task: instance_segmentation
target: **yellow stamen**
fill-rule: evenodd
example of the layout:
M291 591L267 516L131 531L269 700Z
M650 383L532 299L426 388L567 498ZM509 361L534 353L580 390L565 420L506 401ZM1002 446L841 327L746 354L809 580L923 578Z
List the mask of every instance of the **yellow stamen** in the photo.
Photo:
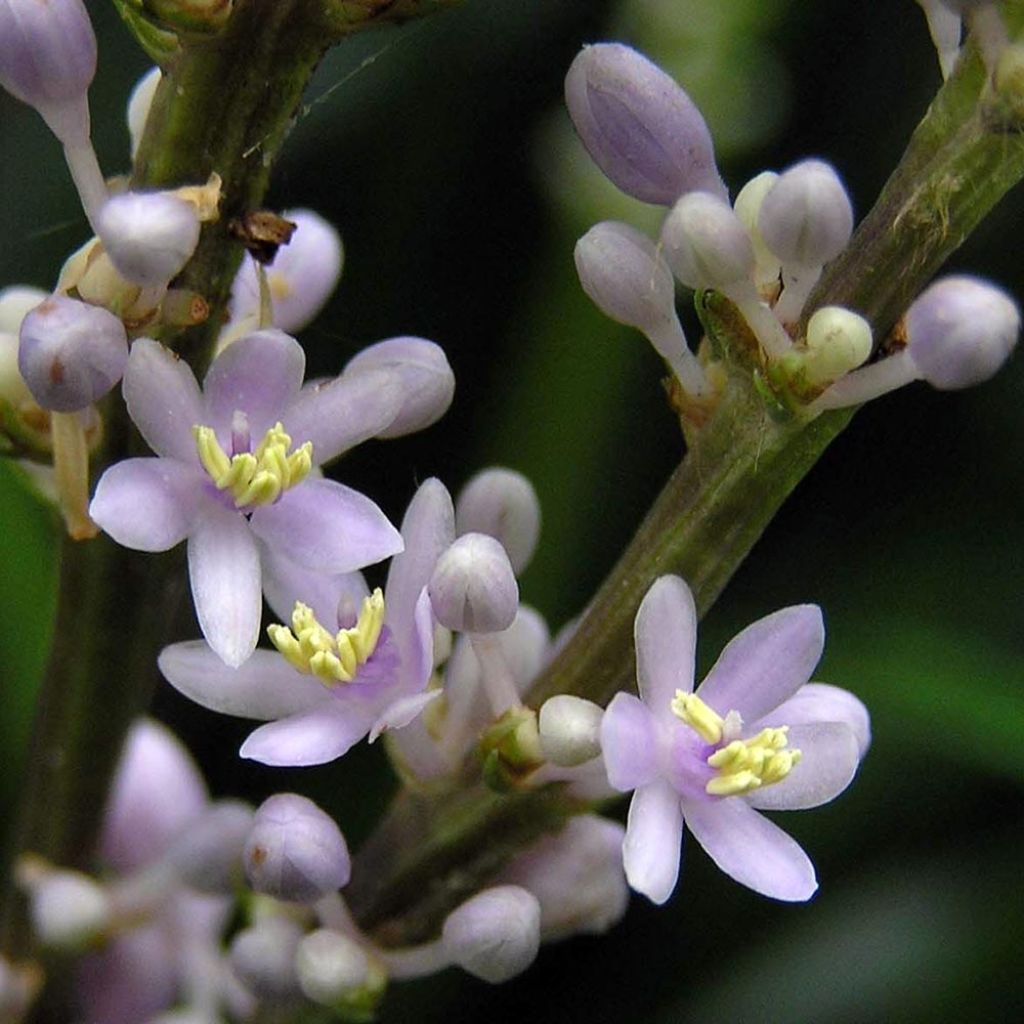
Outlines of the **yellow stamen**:
M716 769L717 775L707 783L705 789L710 795L727 796L747 793L766 785L774 784L785 778L802 757L798 749L788 749L787 726L776 728L766 728L752 738L732 741L709 756L706 761L709 767Z
M292 666L302 673L314 675L327 685L353 681L361 665L367 662L378 644L383 624L385 608L382 591L378 588L364 600L355 626L341 630L334 636L319 623L310 607L297 601L293 611L291 629L283 625L273 625L268 628L268 634L273 644Z
M288 450L293 441L280 422L269 429L253 452L245 452L229 457L220 444L213 429L207 426L197 425L193 427L200 462L218 489L230 491L238 508L244 508L271 504L286 490L301 482L309 473L312 467L312 443L307 441L289 455Z
M671 705L672 712L686 724L693 728L706 742L713 744L721 741L723 733L724 719L720 716L701 699L694 694L677 690Z

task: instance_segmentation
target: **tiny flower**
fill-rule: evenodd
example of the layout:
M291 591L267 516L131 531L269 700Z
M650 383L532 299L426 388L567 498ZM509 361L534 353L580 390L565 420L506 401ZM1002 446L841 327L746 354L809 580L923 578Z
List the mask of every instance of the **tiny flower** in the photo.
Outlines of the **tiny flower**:
M621 190L641 201L669 206L687 191L701 189L725 197L726 191L715 164L713 144L703 117L687 95L667 74L635 50L621 44L606 43L585 47L572 63L565 81L565 102L581 140L600 170Z
M405 550L392 560L385 589L358 601L366 586L349 576L320 575L273 558L270 563L278 581L269 596L275 611L282 616L292 609L292 628L281 626L269 630L277 651L259 650L240 668L225 666L204 642L174 644L160 654L159 667L170 683L187 696L212 710L268 721L250 735L241 748L240 755L271 765L313 765L335 760L365 736L408 725L439 692L425 691L433 666L433 619L425 587L436 559L449 542L455 528L450 498L440 481L427 480L413 498L402 525Z
M439 558L430 579L429 588L430 600L438 621L448 629L477 634L499 632L510 627L518 609L519 590L511 564L503 546L492 537L482 533L467 533L458 538Z
M697 691L692 691L697 618L689 587L676 576L658 578L641 603L635 625L639 697L619 693L606 710L600 734L610 784L622 792L634 790L622 852L629 885L659 904L668 899L677 881L684 822L715 863L734 879L764 895L787 901L808 900L818 887L813 866L797 843L759 813L759 809L786 810L814 807L833 799L849 785L868 744L868 713L853 696L837 688L807 682L820 657L825 637L819 608L809 605L786 608L754 623L731 641Z
M334 820L309 799L296 794L284 793L270 797L258 809L245 845L244 857L246 876L256 891L287 901L312 903L328 893L335 892L347 884L352 869L346 843Z
M933 283L911 305L904 317L906 346L889 356L847 374L821 395L809 408L814 412L850 406L870 400L915 380L922 379L941 390L953 390L974 386L992 377L1008 359L1017 343L1020 329L1020 311L1012 298L999 288L982 280L966 276L950 276Z
M541 514L539 500L531 482L522 474L510 469L495 467L480 471L464 486L456 501L456 530L459 535L471 532L486 534L498 540L505 549L515 574L520 574L529 563L536 548L540 532Z
M687 393L697 396L708 390L704 372L689 347L675 308L675 286L668 266L655 245L647 236L628 225L614 222L602 222L589 230L577 243L574 254L578 274L584 290L601 311L616 321L636 328L644 334L667 363Z
M98 233L106 252L117 271L128 281L150 287L165 287L182 269L191 257L199 240L200 222L195 206L169 192L128 192L108 199L99 213Z
M274 554L314 571L345 574L401 550L401 538L376 505L362 495L311 470L379 431L395 417L401 398L396 382L385 375L360 375L302 389L305 356L298 342L279 331L267 330L242 338L213 361L201 392L188 366L153 340L139 339L132 346L123 389L130 416L158 457L130 459L113 465L100 480L90 508L94 520L119 543L137 550L162 552L187 539L192 592L200 625L212 649L230 666L239 666L255 649L261 616L262 568Z

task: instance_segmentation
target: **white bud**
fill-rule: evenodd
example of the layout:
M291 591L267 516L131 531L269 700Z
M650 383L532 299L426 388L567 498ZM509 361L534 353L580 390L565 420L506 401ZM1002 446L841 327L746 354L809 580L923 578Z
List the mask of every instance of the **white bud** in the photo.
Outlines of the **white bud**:
M41 289L29 286L15 285L0 289L0 332L17 334L26 315L48 298L49 294Z
M456 501L456 529L459 534L478 532L494 537L505 548L514 572L518 576L528 565L536 548L540 532L541 516L540 503L533 485L523 474L510 469L495 467L478 472L463 488Z
M520 886L506 885L486 889L461 905L446 918L442 931L443 946L451 961L481 980L496 984L508 980L522 972L533 962L539 949L541 908L536 896Z
M758 226L758 220L763 200L778 179L778 174L771 171L765 171L752 178L738 193L734 202L734 210L749 234L755 255L755 283L760 287L766 287L777 283L780 271L780 262L777 256L769 249L762 236Z
M138 150L156 91L163 76L160 67L153 67L140 78L131 92L127 106L126 117L130 140L130 150L133 160Z
M110 923L112 910L109 896L100 885L82 873L69 871L48 871L30 884L30 917L35 934L43 945L60 950L78 950L98 938Z
M240 979L258 998L273 1002L287 1001L299 992L299 984L296 969L296 954L305 931L294 921L282 915L260 919L253 925L239 932L232 941L230 952L231 966Z
M663 225L661 235L664 255L678 279L691 288L727 290L736 283L750 280L754 267L754 254L750 238L743 224L728 202L716 195L704 192L694 192L683 196L671 210Z
M600 754L600 726L603 715L603 709L591 701L571 695L563 694L551 698L542 705L539 714L539 732L542 751L546 759L559 766L571 767L585 763Z
M518 608L519 592L512 566L503 546L492 537L479 533L467 533L457 539L438 559L428 585L428 591L434 612L439 622L447 628L470 633L496 633L508 628L513 622Z
M808 321L806 338L807 350L804 365L808 382L815 384L823 384L837 379L865 362L871 355L873 339L870 324L857 313L837 306L819 308Z
M299 944L295 959L295 967L301 991L313 1002L332 1007L357 1001L361 993L371 998L379 994L384 984L384 978L379 968L372 963L365 949L350 937L330 929L318 929L305 936Z

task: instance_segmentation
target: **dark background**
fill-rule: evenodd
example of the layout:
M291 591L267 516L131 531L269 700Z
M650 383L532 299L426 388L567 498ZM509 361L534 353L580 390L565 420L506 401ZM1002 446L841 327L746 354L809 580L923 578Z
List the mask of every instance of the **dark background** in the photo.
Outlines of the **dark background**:
M540 552L523 580L523 594L558 626L587 601L681 453L658 381L662 367L645 343L597 315L579 289L572 266L573 241L594 221L620 216L653 230L658 216L604 187L573 140L559 99L565 70L582 42L614 37L634 43L673 69L708 115L724 175L734 192L754 173L818 154L837 165L861 214L869 208L939 81L921 13L913 2L634 0L618 4L563 0L471 0L452 14L351 41L325 60L277 170L270 203L313 206L341 228L348 261L336 298L303 337L313 373L332 372L365 343L400 333L428 336L445 346L459 385L453 410L424 436L362 446L336 470L398 518L419 480L438 474L454 492L479 467L500 462L530 474L541 495L546 520ZM700 658L706 668L727 638L751 620L787 604L814 600L824 606L830 641L817 677L857 691L873 711L874 744L855 787L832 806L784 819L817 864L822 890L807 906L774 905L722 877L691 842L675 899L661 910L636 897L624 922L605 938L572 940L546 949L526 976L496 990L454 972L389 993L383 1021L868 1021L1019 1021L1024 1010L1020 946L1008 937L1024 925L1020 882L1024 720L1022 618L1022 365L1019 357L998 379L969 393L939 394L919 384L865 408L792 497L702 627ZM0 813L6 821L14 797L53 605L53 539L46 517L0 465ZM52 286L61 260L87 233L56 146L35 114L4 95L0 97L0 282ZM364 749L322 769L278 773L234 756L247 726L194 708L164 687L155 707L201 759L215 792L258 799L278 789L301 789L331 808L354 844L372 824L392 784L380 749ZM93 1L102 65L91 95L95 136L105 172L128 166L123 102L147 62L106 3ZM1021 296L1021 196L1010 195L955 258L954 268L989 275Z

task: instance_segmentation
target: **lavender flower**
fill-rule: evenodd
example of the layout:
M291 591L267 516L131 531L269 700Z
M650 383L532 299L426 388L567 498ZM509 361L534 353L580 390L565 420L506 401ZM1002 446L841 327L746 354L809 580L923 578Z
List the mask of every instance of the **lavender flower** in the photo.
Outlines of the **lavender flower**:
M240 750L241 755L273 766L312 765L334 760L369 733L371 741L382 731L407 725L440 691L424 692L433 667L433 621L426 585L439 554L448 546L455 530L451 499L440 481L427 480L412 499L401 528L406 550L392 561L385 589L363 599L358 618L353 614L353 600L361 585L350 576L328 577L290 568L271 596L272 607L284 618L292 608L292 628L272 627L271 636L280 653L258 650L241 669L225 666L207 645L197 641L173 645L162 652L158 663L168 681L187 696L212 710L269 721L251 734ZM323 627L328 622L339 625L337 634ZM306 604L294 599L303 594Z
M715 165L713 144L702 115L683 90L667 74L635 50L614 42L585 47L572 63L565 82L565 103L584 146L605 175L624 192L645 202L669 206L683 193L700 188L723 197L728 194Z
M868 745L868 712L854 696L835 687L807 682L821 655L825 635L819 608L809 605L786 608L754 623L732 640L697 691L692 690L697 618L691 592L681 578L666 575L657 580L642 601L635 624L639 697L618 693L607 709L600 734L610 783L621 792L634 790L623 848L626 873L630 886L660 904L669 898L678 877L683 822L720 868L736 880L762 894L785 901L806 901L818 887L813 866L797 843L757 811L810 808L834 799L849 784Z
M256 647L261 611L261 551L276 554L313 571L347 573L401 551L401 538L377 506L361 494L312 472L314 466L330 460L389 425L402 405L401 385L391 374L365 374L301 388L305 359L298 342L279 331L267 330L241 339L215 359L200 391L188 366L154 341L140 338L132 347L123 387L130 416L158 457L128 459L109 468L100 480L90 508L93 519L120 544L141 551L165 551L187 538L192 591L200 626L213 651L230 666L240 666Z

